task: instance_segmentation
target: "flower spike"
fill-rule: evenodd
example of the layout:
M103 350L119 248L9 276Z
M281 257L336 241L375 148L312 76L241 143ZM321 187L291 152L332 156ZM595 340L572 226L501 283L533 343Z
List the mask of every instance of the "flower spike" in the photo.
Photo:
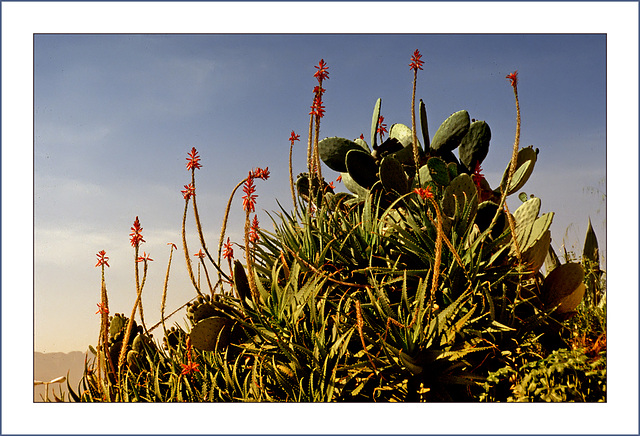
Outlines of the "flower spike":
M201 158L198 156L198 152L196 150L194 146L191 151L188 154L186 168L187 166L187 170L192 170L199 169L203 166L199 162Z
M94 266L96 267L100 266L105 265L108 267L110 267L108 263L108 261L109 257L106 257L106 252L105 250L101 250L101 251L97 253L98 261L96 265Z
M132 232L129 236L131 237L130 242L131 240L131 245L135 247L139 245L140 243L145 242L141 233L142 229L138 218L137 216L134 222L133 227L131 227Z
M515 88L517 87L518 78L517 77L518 72L517 70L512 73L507 75L506 78L511 80L511 86Z
M421 60L422 55L420 54L419 50L416 49L413 54L411 59L411 63L409 64L410 68L411 69L417 72L418 69L423 70L422 66L425 62Z

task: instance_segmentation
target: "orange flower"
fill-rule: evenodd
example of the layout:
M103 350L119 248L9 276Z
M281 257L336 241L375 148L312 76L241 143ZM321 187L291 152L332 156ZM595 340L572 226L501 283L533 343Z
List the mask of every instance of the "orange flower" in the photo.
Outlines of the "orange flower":
M380 135L380 139L382 142L383 136L386 132L387 134L387 125L383 123L384 119L383 115L379 117L377 133Z
M255 211L255 206L257 195L255 195L255 186L253 183L253 176L251 172L250 172L246 182L243 187L243 191L246 194L242 197L243 201L243 209L251 213Z
M295 131L292 130L291 133L291 135L289 139L291 143L292 146L294 142L295 141L299 141L300 139L300 135L296 135Z
M136 262L141 262L152 261L154 260L149 257L151 256L145 253L147 252L143 252L143 255L137 258Z
M194 372L199 372L199 369L196 368L200 365L199 364L192 362L187 363L189 364L181 364L182 368L181 375L189 375Z
M268 167L263 168L265 169L260 168L256 168L252 173L252 177L261 179L266 180L269 178L270 174Z
M106 255L106 251L105 250L101 250L101 251L97 253L98 261L96 265L94 266L97 267L102 265L106 265L108 267L109 267L108 260L109 258L104 255Z
M413 54L411 59L411 63L409 64L410 68L411 69L417 72L418 69L422 70L422 66L425 62L420 60L422 56L419 51L419 50L416 49Z
M98 314L109 314L109 311L105 304L99 303L97 303L98 309L99 310L95 313Z
M328 67L326 63L325 63L323 59L322 58L319 62L318 66L313 67L319 70L314 73L314 77L316 77L320 83L325 79L329 79Z
M257 218L257 215L254 215L254 216L251 227L249 231L249 237L250 241L254 243L258 241L259 239L258 231L259 229L259 222Z
M200 249L198 253L194 254L194 256L199 257L201 259L203 259L205 257L205 253L202 252L202 249Z
M133 227L131 227L132 233L130 233L131 241L131 245L134 246L138 246L141 242L145 242L141 233L142 228L139 221L138 217L137 216L134 222Z
M199 169L203 166L199 163L200 158L194 146L191 151L188 153L188 157L186 158L188 161L186 165L187 169L190 170L195 169Z
M517 88L517 82L518 80L517 75L518 71L517 70L512 73L507 75L506 78L511 80L511 86L515 88L516 86Z
M181 191L185 200L187 200L193 196L195 195L195 188L192 183L189 184L184 186L185 189Z
M230 238L227 238L227 242L224 245L223 257L230 260L233 259L233 250L232 245L230 241Z
M422 200L433 199L434 197L429 186L426 188L415 188L413 192L419 195Z

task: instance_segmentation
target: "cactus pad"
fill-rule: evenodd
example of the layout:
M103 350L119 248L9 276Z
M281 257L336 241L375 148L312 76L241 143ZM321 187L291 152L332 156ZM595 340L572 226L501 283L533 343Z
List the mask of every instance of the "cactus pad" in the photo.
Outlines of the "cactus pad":
M380 179L385 189L389 192L394 192L400 195L403 195L409 192L408 181L401 163L392 156L388 156L382 159L380 167Z
M225 348L230 344L231 331L236 321L221 317L210 317L200 321L194 326L189 335L192 346L201 350L212 351L216 350L216 346L221 349Z
M355 182L366 189L370 189L378 180L378 166L372 155L361 150L350 150L346 156L346 166L347 170Z
M488 125L485 121L474 121L470 126L467 134L463 137L458 150L460 162L466 169L469 173L473 172L478 164L481 164L488 154L491 136L491 131Z
M355 142L344 138L336 137L330 137L319 141L318 148L320 157L325 164L331 169L338 172L343 172L347 171L345 160L347 153L351 150L356 150L363 151L363 147Z
M464 109L453 114L442 123L434 135L431 142L431 150L440 153L453 150L460 145L461 141L468 132L470 125L470 118L468 112Z

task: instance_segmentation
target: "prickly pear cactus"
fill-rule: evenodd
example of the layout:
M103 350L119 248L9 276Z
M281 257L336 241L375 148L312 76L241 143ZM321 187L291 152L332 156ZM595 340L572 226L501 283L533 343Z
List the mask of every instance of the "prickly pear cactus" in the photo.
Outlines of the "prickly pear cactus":
M458 147L470 128L470 118L468 112L464 109L453 114L442 123L434 135L431 141L430 149L437 154L439 154L452 151Z
M484 121L475 121L471 123L467 134L463 137L458 150L460 162L465 168L468 173L472 173L476 169L477 165L481 164L488 154L491 137L491 131L488 124Z

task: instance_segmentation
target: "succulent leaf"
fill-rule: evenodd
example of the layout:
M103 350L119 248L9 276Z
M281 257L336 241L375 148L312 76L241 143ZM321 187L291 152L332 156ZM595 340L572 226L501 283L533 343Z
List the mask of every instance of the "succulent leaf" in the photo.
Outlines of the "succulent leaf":
M378 166L372 155L361 150L354 149L349 151L346 156L346 168L354 181L364 188L369 189L379 180L378 175Z
M407 177L402 165L394 156L386 156L381 162L379 171L381 183L387 191L396 193L400 195L403 195L409 192L409 189Z
M442 123L434 135L431 142L431 150L440 153L451 151L458 147L470 128L470 118L468 112L464 109L453 114Z
M371 146L374 150L377 145L377 132L379 121L381 106L382 99L378 98L375 104L372 116L371 129L371 136L370 134L371 142Z
M336 137L330 137L319 141L318 146L320 157L325 164L331 169L338 172L346 172L347 170L345 162L346 156L348 152L355 149L356 150L363 151L362 146L355 142L344 138Z
M488 154L491 136L491 131L488 125L485 121L474 121L470 126L467 133L462 139L458 151L461 164L465 166L466 170L470 173L474 171L477 165L482 163Z

